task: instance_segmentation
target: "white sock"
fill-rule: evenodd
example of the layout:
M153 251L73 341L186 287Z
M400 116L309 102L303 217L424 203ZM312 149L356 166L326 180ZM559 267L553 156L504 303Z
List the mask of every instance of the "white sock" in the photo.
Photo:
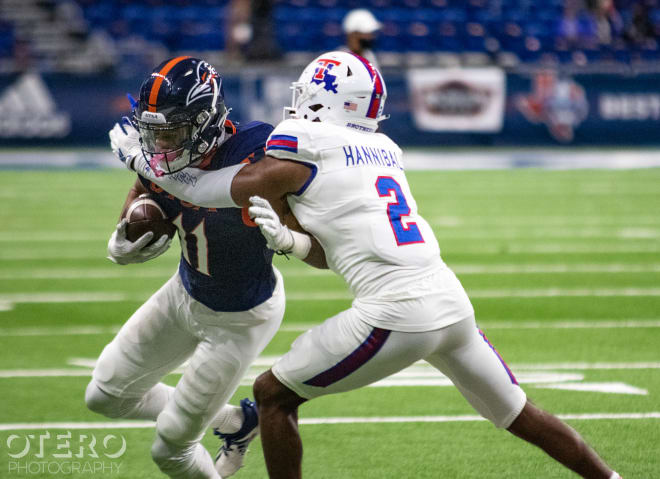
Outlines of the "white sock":
M244 421L244 415L241 407L234 406L227 404L220 411L211 422L211 427L218 429L221 433L229 434L234 433L239 431Z
M612 474L609 479L622 479L620 475L617 472L613 471Z

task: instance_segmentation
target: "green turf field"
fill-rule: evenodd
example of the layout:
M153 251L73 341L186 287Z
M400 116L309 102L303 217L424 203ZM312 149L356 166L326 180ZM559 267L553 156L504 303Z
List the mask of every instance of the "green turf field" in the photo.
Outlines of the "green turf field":
M621 171L556 171L522 170L463 172L410 172L409 179L421 212L433 225L447 263L457 272L475 306L478 322L512 368L529 396L544 408L567 418L626 479L660 477L660 169ZM117 266L105 259L105 247L132 179L126 171L0 171L0 395L0 477L145 478L160 477L149 452L154 431L146 424L116 423L87 411L82 397L96 356L130 314L174 272L178 258L178 244L162 257L144 265ZM476 418L473 410L444 378L421 363L377 386L315 401L301 407L301 430L305 447L304 471L306 478L573 478L536 449ZM284 326L250 372L233 401L249 395L251 380L287 349L292 340L309 326L347 307L351 302L342 281L328 272L314 270L297 261L276 260L284 275L288 301ZM238 478L266 478L260 443L256 441ZM203 441L213 453L218 445L209 433ZM166 381L173 385L179 376L173 373Z

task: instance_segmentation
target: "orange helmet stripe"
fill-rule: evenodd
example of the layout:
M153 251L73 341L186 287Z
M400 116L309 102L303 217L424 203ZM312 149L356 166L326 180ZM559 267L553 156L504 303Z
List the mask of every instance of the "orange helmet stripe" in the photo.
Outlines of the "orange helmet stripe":
M189 56L181 56L172 59L161 69L152 86L149 97L148 106L148 110L151 112L156 112L156 106L157 98L161 85L163 81L163 77L167 75L173 67L181 61L185 59L190 58Z

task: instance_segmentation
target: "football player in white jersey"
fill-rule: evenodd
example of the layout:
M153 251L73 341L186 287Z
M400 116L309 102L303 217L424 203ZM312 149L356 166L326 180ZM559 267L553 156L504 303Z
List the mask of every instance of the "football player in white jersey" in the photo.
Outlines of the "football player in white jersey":
M198 172L194 182L182 183L167 177L155 178L137 145L127 145L126 164L171 193L203 207L251 206L250 211L272 249L298 257L315 267L328 267L345 279L355 297L351 307L301 335L283 357L255 381L254 391L259 411L263 449L270 478L301 478L302 446L297 426L298 405L321 395L352 390L377 381L423 359L450 378L474 408L494 424L538 446L555 459L585 478L609 479L618 477L570 426L530 403L506 364L476 325L473 308L458 279L441 259L438 244L428 223L420 216L405 177L401 149L385 135L376 132L386 97L385 85L379 72L363 58L346 52L329 52L312 61L293 85L293 105L288 110L289 118L278 125L268 139L265 159L254 165L228 167L214 172Z

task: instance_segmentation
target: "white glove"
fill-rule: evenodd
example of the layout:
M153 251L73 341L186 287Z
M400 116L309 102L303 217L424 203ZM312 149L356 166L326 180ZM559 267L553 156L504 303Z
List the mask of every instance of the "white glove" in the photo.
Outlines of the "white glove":
M248 211L250 216L259 227L263 236L266 238L268 247L275 251L286 254L290 253L294 242L291 232L287 226L281 224L280 219L267 200L257 196L253 196L249 198L251 205Z
M253 196L249 199L252 206L249 207L249 213L259 227L262 234L266 239L268 248L272 249L279 254L291 254L300 259L306 258L311 247L311 238L307 235L292 231L286 226L281 223L277 214L272 208L270 204L267 200L257 196Z
M116 157L131 171L136 171L135 160L144 156L141 146L139 134L138 130L134 127L129 118L123 117L121 123L116 123L109 133L110 142L112 150Z
M172 240L166 235L161 236L155 243L149 246L144 246L150 242L153 236L154 232L147 232L133 243L126 238L126 228L128 221L125 217L117 226L108 243L108 259L118 264L123 265L133 263L141 263L154 258L165 252L169 247Z

